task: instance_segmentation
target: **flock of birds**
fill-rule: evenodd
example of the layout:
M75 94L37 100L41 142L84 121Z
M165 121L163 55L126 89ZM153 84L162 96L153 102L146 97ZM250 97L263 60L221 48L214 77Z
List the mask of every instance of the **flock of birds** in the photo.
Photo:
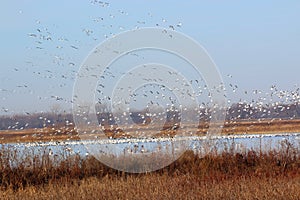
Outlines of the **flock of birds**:
M24 95L36 95L37 99L36 104L46 101L49 106L50 110L43 110L40 117L44 123L44 127L56 125L53 119L49 119L43 115L48 112L61 113L71 112L70 108L74 100L66 95L66 89L71 91L74 82L76 78L80 60L77 60L78 55L84 50L91 48L96 45L96 42L101 40L98 36L101 31L105 30L104 38L112 37L117 32L132 28L121 25L117 25L116 21L121 18L131 16L128 12L119 9L108 16L92 17L95 29L85 27L80 30L87 38L89 45L84 42L58 34L59 30L57 25L48 26L39 20L36 21L37 28L33 31L27 34L33 45L27 48L30 59L25 62L23 67L13 67L11 72L20 74L26 72L33 79L38 79L50 87L50 91L43 91L41 96L35 89L34 83L25 83L21 82L17 85L6 88L0 88L1 106L0 113L7 116L22 115L33 116L35 111L24 110L21 112L5 106L7 97L13 96L17 93ZM267 112L266 107L270 106L274 107L284 105L296 104L300 103L300 90L297 85L294 90L281 90L278 86L273 85L266 91L254 89L250 91L239 88L237 84L233 83L233 76L229 74L225 77L229 84L223 84L213 90L224 90L227 94L225 97L229 106L234 103L242 103L248 106L240 108L237 112L240 112L248 107L252 107L259 110ZM156 88L151 87L142 89L140 93L132 93L132 102L139 101L147 102L146 107L156 105L167 109L154 115L158 115L160 120L165 120L166 110L174 108L178 111L180 106L176 98L166 91L164 87ZM199 108L208 108L210 106L210 89L205 84L204 79L191 79L189 83L197 89L195 95L200 99L204 97L205 101L200 103ZM170 24L166 18L161 18L159 23L153 21L153 13L148 13L151 23L149 23L145 20L138 20L133 23L135 28L147 26L153 26L163 27L166 29L174 30L182 27L183 23L179 21L176 23ZM103 89L107 86L100 82L97 89L98 98L96 103L101 104L99 113L110 111L107 108L111 101L111 96L103 96ZM119 78L113 71L108 69L100 80L105 78L107 84L113 79L117 80ZM97 0L92 0L90 4L106 9L110 8L110 3ZM249 98L237 101L229 96L234 93L242 93ZM7 129L21 130L27 128L29 124L19 127L18 121L13 124L8 126ZM38 63L42 59L47 59L47 67L43 67L44 63ZM73 124L68 118L64 124ZM109 120L121 121L110 116ZM125 112L124 119L129 119ZM236 119L231 120L238 120L241 116L237 115ZM147 114L139 116L145 118ZM40 59L35 58L40 55ZM134 54L136 57L140 54ZM283 106L282 109L288 109Z
M35 90L36 84L25 78L26 82L21 82L14 87L11 85L0 89L0 96L3 103L0 112L6 114L18 114L19 110L14 110L11 106L5 107L5 100L19 93L26 95L36 96L36 100L41 102L44 106L47 102L54 104L56 102L70 109L72 102L71 97L64 94L66 90L72 91L72 84L75 80L79 66L82 61L78 59L82 53L82 51L87 52L91 50L96 44L102 40L101 35L105 38L111 37L120 31L128 29L137 28L144 26L165 26L174 29L174 27L181 27L182 23L178 21L177 25L168 25L168 21L164 18L161 19L161 23L150 24L145 20L141 20L133 21L134 27L126 27L122 25L117 25L119 19L126 17L130 17L129 13L121 9L113 10L108 2L92 0L91 4L100 8L112 10L111 14L106 14L100 17L89 17L91 21L86 23L94 28L84 27L77 31L82 33L81 38L86 35L85 41L79 41L78 39L66 36L65 33L60 33L63 29L56 24L52 25L45 24L40 20L36 20L36 29L26 35L33 45L27 47L28 58L25 62L23 66L15 66L11 69L18 77L22 74L40 81L41 85L47 87L48 92L42 91L38 89ZM146 15L152 19L153 15L151 12ZM27 112L25 108L23 113Z

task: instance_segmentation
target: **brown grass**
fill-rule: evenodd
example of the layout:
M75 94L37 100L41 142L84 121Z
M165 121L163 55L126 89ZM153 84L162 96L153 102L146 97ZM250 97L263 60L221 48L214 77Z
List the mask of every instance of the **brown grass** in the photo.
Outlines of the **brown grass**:
M92 157L83 158L78 155L65 154L60 162L53 161L49 156L46 148L37 158L29 154L15 167L9 166L9 161L15 161L19 152L9 149L1 149L0 154L0 199L124 199L299 199L300 189L300 151L289 143L285 141L280 150L261 153L250 151L242 153L235 153L231 149L219 154L212 152L201 158L191 151L186 152L183 156L169 166L155 172L140 174L129 174L108 168Z
M262 178L241 177L234 179L217 182L205 182L195 179L195 177L187 175L182 175L179 177L170 177L165 175L161 176L157 175L149 175L139 178L138 180L134 177L130 177L126 179L114 179L107 177L102 179L90 178L75 183L53 184L41 188L35 187L30 187L16 192L12 190L5 191L1 199L273 199L299 199L300 177L294 177Z
M225 122L224 126L222 130L222 134L226 135L241 134L256 134L279 133L283 133L300 132L300 120L295 119L293 120L264 120L242 121L231 121ZM81 140L75 128L70 126L68 127L57 127L53 128L47 127L39 129L12 130L0 131L0 143L30 142L41 141L53 141L76 140ZM200 123L197 128L197 124L190 124L186 129L195 133L197 132L199 136L200 135L205 135L207 132L209 127L209 123ZM106 129L105 134L109 137L111 136L116 138L121 137L130 137L130 129L126 136L122 131L114 130L110 130ZM167 137L176 135L177 132L173 130L168 130L167 129L161 132L162 133L155 135L160 137L167 136ZM93 138L98 134L92 134L87 136ZM136 128L133 128L132 132L135 132ZM150 128L148 131L153 132ZM155 127L152 128L155 130Z

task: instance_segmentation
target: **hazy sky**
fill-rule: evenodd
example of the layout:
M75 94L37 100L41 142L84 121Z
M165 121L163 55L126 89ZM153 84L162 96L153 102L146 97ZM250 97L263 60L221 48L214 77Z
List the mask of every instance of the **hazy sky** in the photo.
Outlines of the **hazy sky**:
M0 10L0 54L0 114L7 113L27 112L47 110L52 105L58 103L67 110L71 108L72 89L76 72L85 58L92 49L107 37L121 32L139 27L153 27L157 25L164 27L174 26L176 30L190 36L204 46L217 65L227 87L231 84L238 86L237 94L229 93L229 98L233 99L246 98L243 92L258 89L268 92L272 84L283 90L293 90L300 85L299 77L300 71L300 2L296 0L284 1L269 0L263 1L198 1L173 1L169 0L159 1L142 0L138 1L108 1L109 4L90 1L71 1L63 0L55 1L11 0L2 2Z

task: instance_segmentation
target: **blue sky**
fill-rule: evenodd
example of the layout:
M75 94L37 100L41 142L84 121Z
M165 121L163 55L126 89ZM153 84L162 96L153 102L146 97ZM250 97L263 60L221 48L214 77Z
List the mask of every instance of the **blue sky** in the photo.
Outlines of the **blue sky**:
M76 72L85 58L91 50L108 36L126 30L130 30L136 27L152 27L158 25L162 27L174 26L179 31L193 38L204 46L217 65L226 84L239 85L237 93L229 93L229 97L234 101L240 98L253 98L244 95L244 90L251 91L257 88L267 93L274 84L282 90L291 90L300 85L299 77L300 71L300 11L300 1L278 1L274 0L262 1L194 1L151 1L147 0L133 1L108 1L109 5L94 4L89 1L56 1L10 0L12 1L3 1L0 10L0 44L0 71L0 115L5 110L11 113L42 111L58 103L68 111L71 107L72 90ZM31 37L30 34L41 35L45 36L44 40L39 38ZM61 97L66 101L57 101L54 97ZM227 77L229 73L233 78ZM182 27L176 27L180 23ZM45 39L51 36L51 40Z

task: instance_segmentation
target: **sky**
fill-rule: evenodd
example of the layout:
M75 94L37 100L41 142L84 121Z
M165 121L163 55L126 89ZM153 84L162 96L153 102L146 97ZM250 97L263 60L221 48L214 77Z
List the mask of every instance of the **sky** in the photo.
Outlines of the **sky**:
M175 30L190 36L204 47L216 64L227 89L229 99L234 102L244 99L250 100L260 97L250 94L254 90L261 90L263 96L270 92L272 85L282 91L293 91L300 86L299 76L300 72L300 11L300 2L295 0L285 1L270 0L262 1L216 1L181 1L161 0L119 1L115 0L106 2L94 1L78 1L56 0L50 1L16 0L3 1L0 10L0 57L0 114L11 114L48 111L58 106L63 110L69 112L72 106L72 93L76 74L87 55L100 43L115 34L141 27L175 27ZM239 86L232 92L232 85Z

